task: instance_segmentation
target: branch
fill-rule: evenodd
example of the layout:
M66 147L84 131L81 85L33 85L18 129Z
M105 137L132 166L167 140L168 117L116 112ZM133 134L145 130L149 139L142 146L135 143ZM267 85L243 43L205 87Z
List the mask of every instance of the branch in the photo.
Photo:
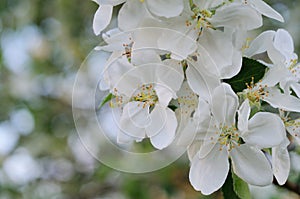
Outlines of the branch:
M277 186L285 188L288 190L293 192L299 195L300 197L300 185L293 183L289 181L288 181L283 185L279 185L276 179L274 177L273 184L275 184Z

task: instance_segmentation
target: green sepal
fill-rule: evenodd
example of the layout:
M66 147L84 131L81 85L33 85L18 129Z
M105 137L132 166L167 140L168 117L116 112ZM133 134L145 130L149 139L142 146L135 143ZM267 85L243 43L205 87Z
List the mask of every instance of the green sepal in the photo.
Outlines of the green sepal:
M100 105L99 105L97 109L101 109L106 103L115 98L115 96L111 93L109 93L102 101Z

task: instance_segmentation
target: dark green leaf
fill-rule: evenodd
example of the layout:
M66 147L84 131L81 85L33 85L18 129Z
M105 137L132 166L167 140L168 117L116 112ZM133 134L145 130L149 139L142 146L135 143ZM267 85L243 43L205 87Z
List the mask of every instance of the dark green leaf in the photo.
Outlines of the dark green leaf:
M233 186L235 192L238 196L239 198L244 199L251 199L251 196L248 184L232 172Z
M227 178L224 184L221 189L222 189L224 199L241 199L236 193L234 190L233 178L230 170L227 177Z
M264 75L266 70L266 66L255 60L244 57L243 60L241 71L235 76L233 78L225 80L223 81L231 85L232 89L236 92L240 92L247 88L246 83L250 83L252 80L253 77L254 79L254 83L258 82Z
M176 105L171 104L167 106L169 107L167 108L169 108L174 111L178 108Z
M116 97L112 94L110 92L103 100L99 106L98 105L98 109L102 108L105 104L114 98Z

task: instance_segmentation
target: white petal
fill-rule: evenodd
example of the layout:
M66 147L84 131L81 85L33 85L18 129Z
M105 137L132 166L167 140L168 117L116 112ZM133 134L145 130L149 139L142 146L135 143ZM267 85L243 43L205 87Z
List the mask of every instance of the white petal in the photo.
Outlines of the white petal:
M250 30L255 29L261 26L262 26L262 17L255 10L248 6L244 6L239 4L234 4L234 3L229 6L223 8L225 9L217 9L216 14L212 17L211 21L214 26L217 27L225 27L243 29Z
M208 74L203 71L200 71L194 67L193 66L189 66L186 71L186 75L188 83L190 87L193 91L194 92L199 95L199 97L208 101L211 101L212 97L212 93L215 88L220 85L220 81L218 77L217 76L207 75Z
M138 138L144 138L145 136L145 132L144 128L149 125L150 121L149 112L149 106L143 108L143 103L139 102L129 102L129 103L125 105L123 109L123 113L120 119L120 127L123 132L130 136Z
M117 135L117 143L122 144L126 144L134 141L135 139L134 137L130 136L122 131L119 131Z
M290 159L287 147L289 144L290 143L288 139L286 138L284 142L280 145L277 147L272 148L272 161L273 171L274 175L277 180L278 184L283 185L286 181L289 175L290 167Z
M248 121L250 114L251 110L250 106L249 101L247 98L242 104L239 109L238 112L238 128L241 132L249 130L248 129Z
M161 61L159 54L155 51L151 49L145 49L139 50L141 49L136 50L134 48L131 54L131 63L136 66L144 64L155 63L160 63Z
M261 0L252 0L252 4L253 4L257 11L266 16L273 19L277 20L281 22L284 22L284 20L282 16L275 10L270 6L263 1Z
M173 90L170 89L172 88L169 88L164 85L156 84L154 88L158 97L159 101L159 104L164 107L167 107L172 98L175 98L176 96L176 95Z
M221 73L224 66L232 65L233 53L232 34L228 32L223 32L216 30L207 30L205 31L204 31L199 40L201 44L205 49L209 55L204 57L199 57L199 62L204 62L204 63L200 65L205 65L206 68L214 74L219 76L222 77ZM210 59L212 56L214 64L218 67L215 69L219 70L217 74L213 71L215 70L214 65L210 64L209 63L206 59ZM202 52L200 52L201 56Z
M118 27L122 30L128 30L132 29L137 28L146 15L146 11L144 6L143 3L139 2L138 2L135 0L127 0L125 4L122 7L119 12L118 19Z
M288 111L296 112L300 112L300 99L291 95L281 93L278 89L274 88L268 88L267 91L269 92L268 96L265 96L263 100L269 103L272 107L276 108L280 108L285 110Z
M296 82L292 82L294 83L290 83L292 84L290 85L292 89L296 94L299 99L300 95L300 84Z
M274 39L274 47L284 55L286 60L290 58L294 51L294 44L293 39L290 34L286 30L282 29L279 29L276 33Z
M251 57L254 55L262 53L267 51L272 44L275 33L275 31L270 31L270 30L262 33L253 40L250 45L248 49L245 50L245 55L249 57Z
M218 122L219 124L230 125L235 124L235 117L238 106L238 98L237 96L231 88L229 84L223 83L215 89L213 93L212 102L212 113L214 117Z
M197 153L198 153L202 145L202 141L195 140L188 148L187 150L187 154L190 161L192 161Z
M188 55L189 55L193 53L197 50L197 44L195 40L187 35L180 32L169 29L161 28L161 35L157 42L158 42L158 48L162 50L166 50L171 52L171 57L172 59L181 60L186 59Z
M177 130L176 143L176 144L180 146L184 146L188 147L191 144L195 137L196 133L196 122L195 122L191 119L190 118L180 131Z
M248 131L240 133L242 137L246 143L251 145L258 146L261 148L268 148L279 145L284 139L285 135L285 128L283 123L280 117L272 113L262 112L258 112L249 120L248 129Z
M127 0L93 0L99 3L97 4L107 4L115 6L120 4L126 1Z
M155 135L150 137L150 140L153 146L156 148L161 150L161 149L165 148L170 145L173 141L175 137L175 134L177 126L177 120L175 114L171 109L167 108L164 109L166 115L165 122L164 122L162 127L161 128L160 127L158 132L154 132L158 129L151 128L153 129L147 128L147 134L149 134L151 130L151 132L152 136L154 133ZM153 125L155 125L154 120L155 115L153 114L154 110L151 113ZM156 124L159 126L160 124L161 123ZM150 126L152 127L152 123Z
M263 86L267 85L268 87L272 87L276 85L276 84L280 82L289 76L290 76L290 74L289 70L285 67L281 65L275 65L267 71L264 76L262 80L259 84Z
M183 0L146 0L148 7L150 11L151 12L156 15L159 16L168 17L166 18L178 16L183 10L184 6L183 5Z
M111 20L113 8L113 6L109 5L100 5L94 16L93 23L93 30L96 35L99 35L101 32L103 30L108 26Z
M219 146L216 145L214 149L204 159L200 159L198 155L195 155L190 167L189 178L191 183L195 190L201 191L203 195L208 195L218 190L224 183L228 174L229 169L229 165L228 156L227 150L223 149L224 150L219 151Z
M231 151L230 154L232 161L233 170L235 174L250 184L260 186L264 186L268 185L272 183L273 177L271 166L264 154L259 150L248 146L246 144L242 144L244 145L238 146Z

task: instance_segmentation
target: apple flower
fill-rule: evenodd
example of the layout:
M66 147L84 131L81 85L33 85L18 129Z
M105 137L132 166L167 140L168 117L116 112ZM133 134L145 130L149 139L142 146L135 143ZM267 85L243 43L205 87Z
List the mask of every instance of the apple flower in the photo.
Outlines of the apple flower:
M199 100L199 105L195 114L199 122L198 135L198 145L200 148L196 154L192 158L189 177L192 185L196 190L200 191L205 195L210 194L219 189L224 183L229 170L229 157L231 161L234 173L249 184L262 186L267 185L272 183L272 169L270 164L261 149L277 146L283 141L285 133L284 125L280 118L276 114L262 112L256 113L253 117L249 119L250 113L250 108L248 100L245 100L238 110L238 98L231 88L228 84L223 83L215 89L212 95L212 103L210 104L203 100ZM236 112L238 112L238 119L236 122Z
M119 125L121 130L117 138L119 143L131 141L135 140L140 141L145 138L149 137L153 146L158 149L162 149L171 144L174 139L177 126L177 121L175 113L168 107L170 101L177 98L176 92L180 89L183 79L183 72L180 63L171 60L167 60L162 63L147 63L143 65L133 67L122 75L119 80L119 81L114 84L113 93L116 97L112 105L122 109L122 114L120 118Z

